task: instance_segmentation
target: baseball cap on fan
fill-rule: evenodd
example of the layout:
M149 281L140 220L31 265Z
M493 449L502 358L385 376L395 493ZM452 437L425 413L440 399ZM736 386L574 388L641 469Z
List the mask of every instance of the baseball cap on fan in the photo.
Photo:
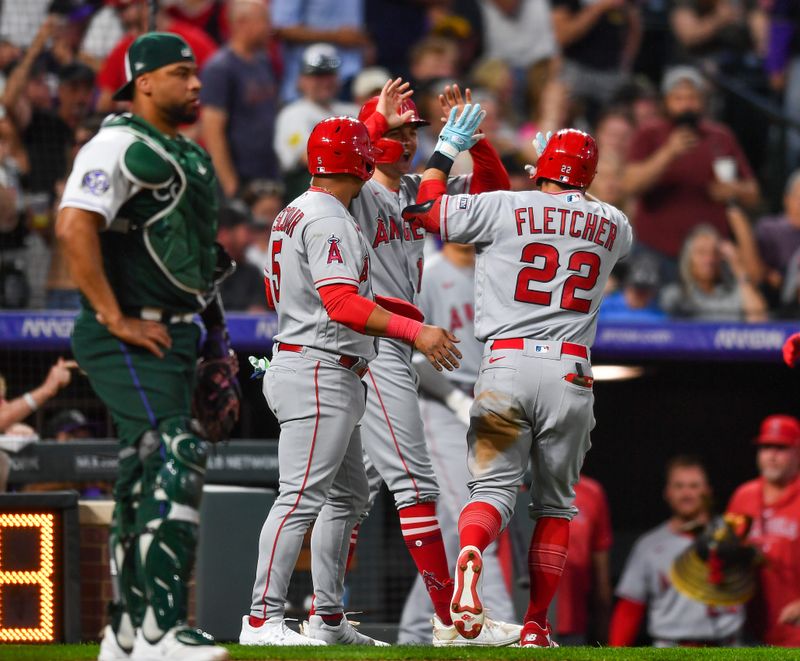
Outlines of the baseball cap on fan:
M136 78L141 75L178 62L195 62L193 51L183 38L173 33L151 32L140 36L130 45L125 56L125 65L126 83L116 91L112 98L116 101L132 100L133 96L133 91Z
M341 60L337 49L332 45L325 43L316 43L307 47L303 53L302 60L302 73L306 75L325 75L335 73L338 71L341 65Z
M769 416L762 421L759 434L754 440L754 443L758 445L775 445L800 448L800 421L793 416L787 415L777 414Z

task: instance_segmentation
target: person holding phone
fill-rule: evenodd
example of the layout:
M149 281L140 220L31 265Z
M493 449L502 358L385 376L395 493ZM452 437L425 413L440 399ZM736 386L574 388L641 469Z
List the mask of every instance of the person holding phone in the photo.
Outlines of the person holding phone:
M626 194L637 198L635 217L640 250L653 253L660 261L663 274L667 280L676 280L678 276L678 256L687 237L696 225L707 222L726 238L731 234L726 217L726 205L733 203L746 207L753 207L759 200L758 184L737 140L729 128L706 117L707 82L697 70L683 65L666 71L662 84L664 117L639 127L632 140L622 183Z

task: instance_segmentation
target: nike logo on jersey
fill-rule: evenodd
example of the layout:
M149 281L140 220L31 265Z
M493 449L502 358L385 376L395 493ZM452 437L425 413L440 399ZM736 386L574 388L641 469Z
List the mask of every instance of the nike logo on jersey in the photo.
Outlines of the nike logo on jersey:
M505 356L501 356L497 357L490 357L488 362L491 364L498 361L503 359L507 357Z
M444 289L449 289L453 287L455 283L453 282L443 282L440 286Z
M200 164L198 164L197 169L199 173L199 174L204 175L206 174L208 170L207 169L204 165Z

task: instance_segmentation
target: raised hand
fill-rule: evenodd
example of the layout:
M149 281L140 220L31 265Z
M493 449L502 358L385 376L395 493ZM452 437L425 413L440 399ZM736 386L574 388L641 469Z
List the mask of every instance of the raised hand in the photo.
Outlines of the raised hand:
M458 107L452 107L447 122L440 132L438 141L435 150L452 160L456 158L458 154L469 149L477 143L484 135L477 132L486 112L482 110L480 104L466 104L460 114Z
M50 397L54 396L57 392L68 385L71 380L71 370L78 367L77 361L71 360L66 360L60 357L57 361L51 368L43 385L48 391Z
M457 108L459 113L462 111L465 104L472 104L471 88L466 88L464 98L462 98L461 90L457 84L451 85L447 85L442 93L438 97L442 113L441 122L446 123L452 108Z
M531 143L535 150L537 155L537 165L538 163L538 159L544 151L554 132L549 131L545 134L539 131L531 142ZM536 168L536 164L526 164L524 168L531 178L535 178Z
M390 130L402 126L412 118L414 114L414 110L407 110L400 115L400 109L403 102L414 94L409 82L404 82L400 76L393 80L389 79L385 84L381 91L376 108L376 112L380 113L387 121Z

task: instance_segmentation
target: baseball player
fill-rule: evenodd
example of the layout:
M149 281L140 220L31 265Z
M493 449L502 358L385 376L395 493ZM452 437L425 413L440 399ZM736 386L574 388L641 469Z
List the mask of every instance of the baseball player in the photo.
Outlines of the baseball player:
M273 361L264 377L264 395L281 426L279 449L280 489L261 532L258 562L250 615L243 617L240 643L277 645L378 644L355 630L341 610L345 566L337 560L348 547L352 529L367 505L369 490L363 462L359 423L365 408L365 387L361 379L377 352L376 337L389 337L417 348L440 368L457 368L460 354L449 331L421 324L419 312L413 305L380 296L373 300L370 258L366 241L347 208L374 172L375 155L365 126L355 119L343 117L324 120L314 128L308 142L308 168L312 176L311 188L282 211L273 224L269 245L268 290L279 316ZM311 538L313 583L331 590L317 589L318 602L303 635L290 631L284 620L285 597L306 529L316 520ZM416 320L393 310L415 314ZM324 575L335 571L333 583Z
M194 55L184 40L173 34L153 32L136 38L126 54L127 82L113 98L132 101L132 112L108 117L97 135L78 153L63 195L56 228L74 279L83 294L82 308L76 319L72 340L74 355L116 423L120 443L119 472L114 492L116 502L110 534L111 570L115 594L100 650L100 659L184 659L192 661L227 659L227 652L203 632L187 626L188 584L195 557L199 511L207 453L206 444L190 426L192 391L201 330L191 320L200 311L209 336L200 355L225 357L229 352L224 319L215 291L218 255L215 239L217 227L216 177L208 153L178 133L179 126L197 119L200 87Z
M589 434L594 424L590 350L603 289L614 264L629 251L633 239L630 224L622 211L584 195L596 171L597 151L593 137L572 129L559 131L547 142L534 175L539 191L495 192L478 195L446 195L445 179L456 155L474 144L482 115L479 106L467 105L460 114L453 108L425 172L417 199L424 203L406 210L409 218L419 217L428 231L440 231L444 240L477 245L475 336L485 344L468 434L471 498L459 516L460 552L457 560L451 614L458 633L467 638L479 635L486 615L479 592L483 566L482 553L508 523L529 459L533 470L530 515L537 521L529 550L530 598L519 644L536 647L553 646L546 615L566 560L570 521L576 513L573 488L590 445Z
M759 477L739 486L731 498L727 510L731 514L747 515L754 522L749 533L749 541L761 550L765 559L758 576L759 591L748 609L748 624L758 641L767 645L785 647L800 647L800 537L800 420L791 415L775 414L766 417L761 423L759 433L755 439Z
M426 443L440 489L437 511L452 575L453 562L459 552L457 523L461 508L469 497L468 482L470 478L466 460L466 435L469 425L469 413L484 346L474 338L474 275L475 253L473 245L445 243L440 254L435 256L426 264L418 303L428 322L447 328L462 342L458 345L462 354L461 367L456 371L439 373L431 368L424 356L415 353L413 360L419 378L420 396L419 403ZM430 640L430 622L433 614L424 581L418 576L406 600L401 619L398 642L402 644L422 643ZM495 618L504 621L515 620L511 598L497 556L497 546L494 542L484 553L486 574L483 585L484 601Z
M611 621L609 640L610 646L629 646L635 643L642 620L647 616L647 631L655 647L702 646L731 646L736 644L744 621L743 606L715 607L684 595L675 586L670 578L670 570L676 558L694 543L694 531L708 524L712 519L710 508L712 494L705 468L698 459L688 456L678 456L668 462L664 498L671 510L671 517L639 538L631 551L616 590L618 598Z
M383 479L393 494L405 543L424 581L435 610L433 638L435 645L448 645L461 641L450 620L451 579L436 510L439 489L425 442L418 402L415 371L411 362L412 350L406 343L382 339L378 356L370 365L365 378L368 387L366 412L361 423L363 443L369 463L370 505L377 494ZM375 293L413 303L419 291L423 269L424 230L419 224L403 224L401 210L416 199L420 176L408 174L416 149L418 127L424 124L406 90L396 112L405 118L401 126L391 128L376 110L380 97L373 97L362 108L358 118L367 124L384 154L378 156L376 174L365 184L361 195L350 203L350 209L368 246ZM478 192L510 187L508 177L494 149L485 141L471 151L476 171L472 176L453 177L447 182L450 192ZM481 640L468 642L481 645L506 645L516 643L519 628L489 620ZM315 607L341 608L341 604L333 604L326 601L334 591L333 585L315 584ZM440 100L446 112L462 103L460 91L456 87L446 89ZM342 547L339 564L346 565L349 548ZM324 520L328 513L324 512L319 516L326 526L335 526L337 522ZM331 571L323 574L331 582L337 575ZM330 553L320 553L320 557L330 557Z

